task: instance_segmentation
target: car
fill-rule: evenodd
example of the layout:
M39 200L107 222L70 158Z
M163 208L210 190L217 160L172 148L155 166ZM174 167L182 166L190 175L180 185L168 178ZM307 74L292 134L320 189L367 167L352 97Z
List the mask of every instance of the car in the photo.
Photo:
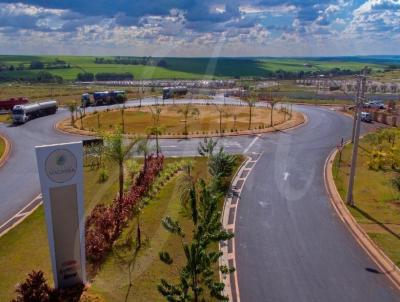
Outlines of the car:
M371 123L372 121L372 117L371 113L365 112L361 112L361 121Z
M365 103L364 106L365 108L380 109L385 109L385 106L383 101L377 100L373 100L375 101L370 101Z

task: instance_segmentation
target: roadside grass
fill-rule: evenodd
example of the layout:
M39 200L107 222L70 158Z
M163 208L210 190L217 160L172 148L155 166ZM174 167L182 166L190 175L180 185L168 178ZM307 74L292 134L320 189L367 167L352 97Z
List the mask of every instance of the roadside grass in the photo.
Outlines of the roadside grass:
M11 121L11 115L9 114L0 114L0 123L7 123Z
M0 138L0 158L2 157L4 152L5 152L5 142L3 138L1 136Z
M23 84L14 83L10 84L0 84L0 100L8 99L9 98L26 97L32 101L37 101L49 99L56 99L59 103L59 105L64 105L75 102L78 105L80 105L82 94L88 92L111 90L125 90L127 95L128 99L136 99L140 97L139 90L141 88L135 87L126 87L120 86L116 87L110 86L104 86L94 85L86 86L71 84ZM161 95L161 89L156 89L153 93L149 88L145 88L142 96ZM0 115L0 122L2 118L2 115Z
M166 231L161 224L161 219L167 216L179 221L187 238L190 238L193 227L187 215L182 209L177 189L178 177L174 177L162 188L158 194L144 209L141 215L141 226L145 244L134 259L133 254L135 235L136 219L133 220L125 230L123 234L99 272L92 281L88 295L106 301L165 301L156 288L161 278L174 282L179 280L178 271L174 268L183 266L185 262L185 256L182 250L180 239ZM207 179L207 166L205 158L193 158L193 176ZM159 251L168 251L174 260L174 264L172 267L165 264L159 260ZM129 289L129 261L134 261L131 272L133 286ZM244 158L238 155L236 163L235 172ZM223 199L220 199L220 207L221 211L223 206ZM214 250L219 249L216 244Z
M374 147L368 136L360 140L360 147L358 157L354 189L354 193L355 207L347 207L354 217L371 238L392 260L396 265L400 266L400 192L396 191L391 182L396 172L388 171L375 171L368 168L369 153ZM352 145L348 144L343 149L341 166L338 170L338 156L336 156L333 169L333 173L336 185L343 200L346 198L351 159ZM397 142L397 148L400 148L400 142Z
M161 276L171 280L176 278L176 272L160 262L158 256L158 251L166 249L174 256L175 263L179 265L185 261L177 239L163 229L160 222L162 218L168 215L181 221L187 234L190 235L191 227L190 221L182 211L176 190L177 177L170 180L160 191L156 198L151 201L145 208L141 216L141 223L144 242L144 247L137 257L132 274L134 282L127 301L149 301L162 300L155 288ZM51 285L53 283L43 207L41 205L36 211L16 227L0 238L0 297L0 301L8 301L14 297L16 284L25 280L26 274L34 270L42 270ZM114 250L93 280L87 295L101 297L100 301L104 299L108 301L123 301L127 292L128 282L126 261L131 257L132 238L137 219L133 219L123 233ZM103 183L98 183L99 169L85 168L84 173L85 186L84 190L85 200L85 212L88 213L98 203L110 203L118 190L118 172L111 163L106 163L109 173L109 179ZM194 163L193 176L207 178L207 166L204 158L197 157L192 159ZM165 164L184 159L182 158L166 158ZM241 164L242 157L238 156L237 167ZM222 209L223 199L220 203Z
M187 123L189 133L194 134L198 134L215 133L219 131L219 113L214 105L193 105L201 111L199 117L189 117ZM147 128L153 125L152 113L149 107L125 109L124 115L125 133L145 134ZM249 108L246 106L223 106L224 112L222 116L222 130L225 132L233 132L235 127L238 131L243 130L248 130L249 118ZM122 119L121 110L113 110L111 111L99 112L87 115L83 120L84 129L99 131L97 130L106 131L119 124L122 124ZM160 125L164 126L165 130L164 134L182 134L184 130L183 116L177 112L184 107L181 105L166 105L161 107ZM252 129L266 128L270 126L270 118L271 110L266 108L258 108L254 107L252 118ZM284 122L284 113L275 109L273 117L275 126ZM80 129L80 119L76 123L76 127ZM100 130L98 123L98 117L100 122ZM234 120L234 115L236 115L236 123ZM289 119L288 113L286 118Z

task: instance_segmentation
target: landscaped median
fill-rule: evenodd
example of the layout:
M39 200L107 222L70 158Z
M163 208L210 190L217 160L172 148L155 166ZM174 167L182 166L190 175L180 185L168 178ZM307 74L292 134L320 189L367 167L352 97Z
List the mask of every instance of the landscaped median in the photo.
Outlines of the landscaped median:
M360 141L354 189L353 193L355 205L349 206L345 204L353 144L346 144L341 152L336 152L336 156L333 162L328 163L328 168L332 169L331 179L335 184L329 183L329 170L327 179L333 200L333 204L341 217L350 228L352 232L367 252L378 264L382 273L386 273L400 287L400 270L393 265L400 266L400 150L400 129L392 128L368 134ZM335 189L331 186L337 185Z
M181 239L166 231L161 222L166 216L178 222L186 235L185 240L190 240L193 228L189 212L182 207L182 186L187 180L187 174L194 179L211 180L209 169L219 169L209 165L210 157L158 159L154 155L146 165L151 180L143 173L136 177L136 181L129 183L126 195L123 200L123 227L119 236L113 239L113 245L99 245L107 250L94 253L93 239L86 249L88 256L100 255L99 259L89 259L88 268L90 285L81 301L162 301L163 299L157 288L161 278L177 283L179 279L176 269L185 265L186 260ZM0 301L8 301L15 296L15 285L26 278L26 274L34 270L42 270L51 286L52 280L50 261L43 210L41 205L37 210L20 224L0 238ZM100 226L101 236L115 232L102 222L109 222L110 215L94 222L100 216L108 212L101 210L114 205L118 188L118 170L113 162L105 161L99 164L95 162L87 161L84 171L85 184L84 189L86 215L91 214L91 222L87 222L86 235L93 231L93 222ZM159 255L160 251L166 251L173 256L173 268L161 262ZM232 172L224 181L228 183L243 160L242 156L236 156ZM132 206L138 203L136 196L139 192L143 192L141 201L143 205L138 212L132 212ZM141 236L141 248L137 250L137 228L140 222ZM137 169L131 169L126 162L126 176L139 173ZM223 194L219 197L218 209L223 210ZM160 160L163 161L161 172L157 172ZM211 249L217 251L218 247L216 243ZM152 181L150 186L145 185L148 181ZM190 166L190 173L184 172ZM103 204L103 209L99 208L99 204ZM157 175L153 180L152 175Z
M86 135L96 135L100 132L106 132L118 125L123 128L126 136L147 135L155 136L156 133L160 138L177 138L223 136L241 135L262 133L291 128L304 123L305 119L302 113L292 111L284 105L275 107L272 112L270 108L254 106L250 107L246 105L242 106L233 105L209 104L188 104L147 106L98 111L86 114L83 118L67 118L57 123L56 128L64 132Z

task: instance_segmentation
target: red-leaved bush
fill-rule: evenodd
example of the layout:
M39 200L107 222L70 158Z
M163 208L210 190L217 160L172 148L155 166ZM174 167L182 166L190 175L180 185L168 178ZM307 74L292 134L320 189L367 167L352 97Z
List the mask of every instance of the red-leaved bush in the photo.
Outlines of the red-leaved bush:
M61 302L65 301L74 302L78 302L84 289L84 285L80 284L66 289L55 289L49 286L46 280L42 271L33 271L29 273L25 281L17 286L16 291L18 297L10 302Z
M146 157L146 163L135 182L130 189L121 199L115 198L112 204L108 205L101 204L96 206L86 220L86 256L89 261L96 264L102 261L111 248L114 242L120 234L122 228L133 214L135 205L139 202L141 198L145 196L151 187L152 184L163 167L164 157L162 156L157 157L153 155Z

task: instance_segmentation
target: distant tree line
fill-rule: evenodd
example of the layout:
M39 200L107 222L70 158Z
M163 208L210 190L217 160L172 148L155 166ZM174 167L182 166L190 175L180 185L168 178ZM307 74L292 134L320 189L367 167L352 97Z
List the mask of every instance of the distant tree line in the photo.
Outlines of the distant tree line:
M305 71L303 70L295 72L291 71L287 71L280 69L274 72L271 72L271 77L281 80L300 79L309 77L313 77L321 75L328 76L345 76L358 74L362 71L358 70L345 69L335 68L331 68L333 69L317 71L313 70L309 70Z
M133 65L143 65L152 66L167 67L167 64L165 60L157 58L154 58L150 56L148 57L132 57L119 56L111 58L97 57L93 60L97 64L112 64Z
M95 80L100 81L115 81L128 80L132 80L135 78L134 77L131 73L127 72L123 73L110 73L102 72L104 73L99 73L95 74L91 73L78 73L77 77L76 78L77 81L86 82L90 82Z
M400 64L390 64L386 66L384 70L384 72L392 71L395 70L400 69Z
M6 73L0 73L0 82L20 81L21 82L42 83L61 83L63 82L63 78L59 76L53 74L47 71L40 71L36 73L29 73L21 75L17 75Z
M62 69L71 68L70 64L62 60L60 60L56 58L54 61L48 62L43 62L38 60L34 60L32 61L28 64L21 63L17 65L11 64L0 63L0 72L7 71L14 71L33 70L54 69Z

